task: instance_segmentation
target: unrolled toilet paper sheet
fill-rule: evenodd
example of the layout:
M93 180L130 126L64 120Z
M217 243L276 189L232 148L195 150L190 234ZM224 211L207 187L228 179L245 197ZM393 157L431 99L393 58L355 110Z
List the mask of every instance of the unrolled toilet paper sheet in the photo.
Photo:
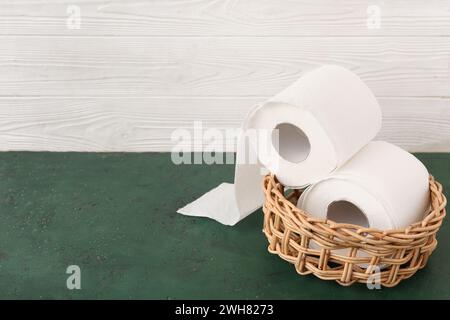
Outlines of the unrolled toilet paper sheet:
M177 212L185 215L206 217L211 218L225 225L233 225L235 224L259 208L263 201L263 197L261 185L264 171L262 165L257 161L251 162L250 159L257 159L254 149L247 143L241 137L238 141L238 151L236 155L235 177L234 184L224 183L206 193L193 202L179 209Z

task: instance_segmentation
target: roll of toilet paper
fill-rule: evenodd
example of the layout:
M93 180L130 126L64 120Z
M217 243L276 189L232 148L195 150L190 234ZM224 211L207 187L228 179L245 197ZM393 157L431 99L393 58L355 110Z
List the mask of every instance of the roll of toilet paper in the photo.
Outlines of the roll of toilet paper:
M263 167L276 174L280 182L290 187L304 187L328 175L348 160L377 134L381 125L381 113L378 103L370 90L357 75L342 67L329 65L321 67L308 73L284 90L269 100L254 107L243 121L244 137L239 139L234 184L222 184L186 206L177 211L186 215L210 217L224 224L233 225L261 206L263 199L261 186ZM246 157L243 153L255 154L258 160L251 163L246 162ZM247 139L256 132L257 139Z
M329 176L310 186L304 191L296 205L317 218L327 218L336 222L348 223L385 230L390 229L402 228L421 220L429 209L429 193L428 172L424 165L411 154L396 146L382 141L370 142L345 164Z
M381 127L381 113L378 103L371 91L357 75L339 66L324 66L304 76L283 91L253 110L245 122L246 127L261 130L272 130L278 134L278 140L268 134L269 139L266 143L269 147L267 156L265 148L256 148L261 163L277 176L278 180L286 186L297 187L302 187L315 182L332 172L344 163L365 145L375 137Z

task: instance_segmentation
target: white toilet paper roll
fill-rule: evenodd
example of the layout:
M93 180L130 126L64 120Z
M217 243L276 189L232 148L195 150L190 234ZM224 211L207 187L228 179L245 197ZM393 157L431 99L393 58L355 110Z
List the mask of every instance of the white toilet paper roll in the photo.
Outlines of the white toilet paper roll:
M424 165L415 157L397 146L382 141L370 142L344 165L329 176L308 187L298 200L297 206L318 218L327 218L336 222L350 223L384 230L402 228L421 220L429 209L429 195L428 172Z
M357 75L339 66L324 66L305 75L286 89L252 111L245 124L249 128L268 130L278 129L279 139L278 144L273 141L266 141L271 148L268 156L261 154L264 150L257 150L261 163L277 176L278 180L286 186L297 187L302 187L315 182L332 172L344 163L365 145L375 137L381 127L381 113L378 103L370 90Z
M366 85L353 72L338 66L324 66L308 73L277 95L252 109L243 122L243 129L257 129L262 132L270 132L260 136L259 142L251 141L251 148L241 138L238 145L237 160L235 172L235 184L222 184L186 206L177 211L186 215L210 217L224 224L233 225L261 206L263 199L261 188L262 175L261 170L263 166L275 173L280 181L287 186L302 187L314 182L328 175L350 158L376 135L381 125L381 112L375 97ZM243 164L242 150L256 152L261 163Z

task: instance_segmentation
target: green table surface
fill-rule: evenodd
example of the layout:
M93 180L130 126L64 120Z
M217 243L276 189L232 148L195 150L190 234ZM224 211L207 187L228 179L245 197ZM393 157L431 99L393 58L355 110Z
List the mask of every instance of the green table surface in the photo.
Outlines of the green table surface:
M176 213L177 209L224 181L233 182L234 165L173 165L168 153L43 153L20 152L0 153L0 298L39 299L293 299L359 299L385 299L450 298L450 224L445 221L438 235L439 245L431 257L426 268L396 287L370 291L364 284L342 287L332 281L323 281L313 276L299 276L292 266L267 252L267 241L261 230L263 219L262 210L257 211L234 227L224 226L210 219L187 217ZM416 154L447 190L450 190L450 154ZM66 267L77 264L81 269L81 290L68 290L66 286Z

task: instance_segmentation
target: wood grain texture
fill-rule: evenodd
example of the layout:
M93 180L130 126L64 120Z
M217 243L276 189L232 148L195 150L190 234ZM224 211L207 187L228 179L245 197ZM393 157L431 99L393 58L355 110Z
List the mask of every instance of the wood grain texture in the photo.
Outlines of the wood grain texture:
M137 38L92 37L84 38L60 37L0 37L0 96L183 96L269 96L278 92L301 76L304 72L324 64L337 64L347 67L357 73L378 96L450 96L449 71L450 37L372 38L347 37L299 38L268 37L196 38L189 37Z
M251 106L263 100L263 97L241 98L187 98L0 98L0 151L14 150L85 151L125 151L129 152L170 151L177 142L171 142L171 135L174 130L183 128L192 132L194 121L202 121L203 129L218 128L225 136L225 130L239 127L241 121ZM397 144L411 151L444 151L450 144L450 99L438 98L381 98L380 103L383 110L383 128L377 138ZM227 144L234 141L224 141L223 150L234 151L226 148ZM201 141L192 136L192 143Z
M288 1L258 0L173 0L167 1L119 0L81 0L20 0L8 1L2 0L0 4L0 35L93 35L158 36L171 35L220 36L224 35L293 36L346 36L350 35L365 36L415 36L420 35L435 36L450 35L450 4L448 0L412 0L394 1L372 0L348 0L336 2L335 0L305 1L292 0ZM81 10L82 24L79 30L68 29L66 25L68 5L78 5ZM367 27L367 20L370 16L367 11L368 6L378 5L381 14L380 29L371 29Z
M450 151L450 0L400 0L394 1L370 0L319 0L315 1L295 0L169 0L0 0L0 150L99 151L169 151L171 147L170 134L177 128L190 128L195 120L203 120L205 127L230 128L237 127L250 106L280 91L307 71L323 64L337 64L347 67L359 75L380 99L384 115L384 125L379 137L400 145L412 151ZM81 29L67 28L69 5L77 5L81 10ZM371 4L380 8L380 28L370 28L366 25L371 14L366 11Z

